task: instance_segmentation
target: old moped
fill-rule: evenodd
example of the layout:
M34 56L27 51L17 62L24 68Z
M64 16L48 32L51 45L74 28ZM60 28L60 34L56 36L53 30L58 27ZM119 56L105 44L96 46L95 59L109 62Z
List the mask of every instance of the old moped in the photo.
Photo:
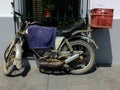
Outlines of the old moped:
M97 46L94 41L94 40L87 36L86 32L90 32L90 30L83 30L83 26L85 26L86 25L85 20L80 20L79 22L72 25L64 29L58 29L55 27L50 27L42 26L38 23L40 22L30 22L24 19L22 14L19 13L14 11L14 14L20 17L21 17L22 24L21 24L20 28L17 32L14 39L9 45L5 51L4 56L3 73L6 75L11 75L14 71L16 69L20 69L25 66L24 65L23 57L26 52L26 49L32 53L37 64L37 65L41 72L54 71L61 71L68 72L74 74L82 74L86 73L93 67L95 60L95 56L94 51L91 45L94 45L97 49Z

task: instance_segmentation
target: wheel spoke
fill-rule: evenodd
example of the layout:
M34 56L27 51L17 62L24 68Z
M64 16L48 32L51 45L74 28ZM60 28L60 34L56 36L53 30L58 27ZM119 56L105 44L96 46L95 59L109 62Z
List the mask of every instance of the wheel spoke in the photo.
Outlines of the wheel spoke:
M82 51L84 52L80 55L79 59L77 59L73 61L68 64L72 73L79 73L80 74L85 73L92 68L92 67L94 63L94 52L90 45L86 42L79 40L75 41L73 41L72 40L71 45L74 51ZM63 50L66 51L67 50L68 52L67 46L64 46Z

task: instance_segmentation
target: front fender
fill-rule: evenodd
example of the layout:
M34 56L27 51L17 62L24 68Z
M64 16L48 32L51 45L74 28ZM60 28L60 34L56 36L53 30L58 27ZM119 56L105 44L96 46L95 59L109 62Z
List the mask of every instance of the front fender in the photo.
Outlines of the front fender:
M16 55L15 53L15 58L13 64L14 65L19 69L22 67L22 49L20 43L16 43L15 47Z
M15 59L16 59L20 60L22 57L22 49L20 43L17 43L16 46L16 54Z

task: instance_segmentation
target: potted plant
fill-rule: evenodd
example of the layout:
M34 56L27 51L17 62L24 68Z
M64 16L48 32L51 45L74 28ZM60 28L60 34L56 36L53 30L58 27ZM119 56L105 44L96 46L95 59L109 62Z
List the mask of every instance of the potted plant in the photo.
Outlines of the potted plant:
M55 6L53 4L52 5L50 1L46 1L48 2L43 2L44 14L45 18L50 18L51 14L51 12L54 8Z

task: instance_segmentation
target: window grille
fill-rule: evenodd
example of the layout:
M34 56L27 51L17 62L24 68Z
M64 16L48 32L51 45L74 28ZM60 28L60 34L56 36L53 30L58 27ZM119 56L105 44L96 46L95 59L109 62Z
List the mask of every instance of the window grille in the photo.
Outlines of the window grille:
M22 10L24 15L25 15L28 20L33 21L39 21L42 25L51 26L56 26L61 28L67 25L69 25L81 19L82 17L83 11L83 7L88 6L83 4L85 3L82 2L88 2L88 0L20 0L23 1L23 8ZM47 11L48 9L50 13L48 15Z

